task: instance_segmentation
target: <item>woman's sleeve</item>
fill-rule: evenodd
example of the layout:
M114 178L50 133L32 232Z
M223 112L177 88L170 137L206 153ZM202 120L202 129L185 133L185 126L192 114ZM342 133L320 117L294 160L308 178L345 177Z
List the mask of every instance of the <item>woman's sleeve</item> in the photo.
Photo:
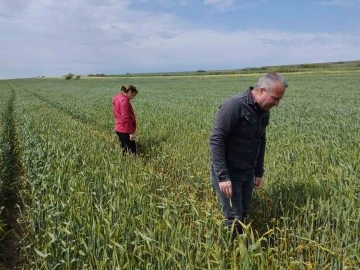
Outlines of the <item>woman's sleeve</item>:
M131 129L130 114L130 104L128 100L126 99L125 99L120 102L120 108L121 116L123 121L123 125L126 131L125 133L131 133Z

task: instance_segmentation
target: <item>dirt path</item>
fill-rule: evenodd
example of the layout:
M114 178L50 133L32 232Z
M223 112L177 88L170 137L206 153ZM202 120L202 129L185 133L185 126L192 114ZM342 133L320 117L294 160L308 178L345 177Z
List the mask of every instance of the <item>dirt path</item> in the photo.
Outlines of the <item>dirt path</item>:
M2 221L6 224L5 229L6 235L1 241L1 245L3 248L1 253L2 257L0 260L0 270L3 266L6 269L21 269L20 266L19 257L21 245L20 244L22 238L23 232L21 227L18 221L20 221L20 215L19 206L21 209L21 202L16 194L9 192L3 194L7 197L3 199L3 205L4 207L1 215Z
M5 167L3 173L1 174L2 186L0 197L0 218L3 224L5 224L5 236L0 241L0 269L21 269L20 258L21 241L24 235L24 232L21 226L21 215L23 207L21 196L21 192L24 187L23 177L18 149L18 145L16 133L16 128L14 110L16 94L15 90L9 85L11 92L11 96L8 102L5 115L4 116L4 123L5 131L3 135L5 139L4 144L1 145L3 158L2 159L5 163Z

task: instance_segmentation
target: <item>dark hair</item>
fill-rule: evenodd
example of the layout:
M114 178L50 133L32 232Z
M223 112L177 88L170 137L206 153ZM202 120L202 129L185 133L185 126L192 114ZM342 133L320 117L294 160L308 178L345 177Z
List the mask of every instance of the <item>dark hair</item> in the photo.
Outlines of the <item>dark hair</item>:
M126 93L130 92L135 93L136 93L137 95L138 91L135 86L131 85L122 86L124 85L121 86L121 91L125 92Z

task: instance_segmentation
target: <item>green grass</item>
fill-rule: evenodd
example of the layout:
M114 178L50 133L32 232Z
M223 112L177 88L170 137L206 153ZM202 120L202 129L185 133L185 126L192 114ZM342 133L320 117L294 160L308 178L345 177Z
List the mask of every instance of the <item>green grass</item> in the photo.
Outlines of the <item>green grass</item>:
M4 176L5 166L3 150L4 146L4 126L3 122L4 116L4 110L6 107L6 93L8 93L3 90L4 84L4 82L0 82L1 91L0 92L0 122L0 151L0 195L0 202L2 202L2 197ZM4 224L0 217L0 240L1 239L2 239L4 235L5 231ZM3 210L2 207L2 203L0 205L0 216ZM2 248L1 245L0 248Z
M209 180L209 158L208 141L217 108L226 98L255 84L259 75L236 76L154 77L65 80L61 79L32 79L7 81L16 91L15 107L22 162L29 185L32 202L27 205L28 229L22 256L26 258L30 269L356 269L360 261L360 189L358 161L360 142L360 102L356 97L360 78L353 72L333 73L285 74L289 87L280 106L272 111L268 135L264 189L254 194L251 222L245 237L236 241L234 247L230 249L226 232L221 230L222 214ZM123 84L134 84L140 91L133 104L138 121L138 146L141 156L135 159L123 157L113 130L111 99ZM9 88L1 87L0 96L8 96Z
M7 187L5 186L6 180L9 176L8 175L8 165L10 150L10 144L8 143L9 137L9 131L7 126L9 118L8 115L8 105L10 101L11 97L11 90L6 82L7 81L0 81L0 250L4 248L1 245L2 241L1 241L4 237L6 232L5 225L5 220L3 220L5 214L4 203L5 195Z

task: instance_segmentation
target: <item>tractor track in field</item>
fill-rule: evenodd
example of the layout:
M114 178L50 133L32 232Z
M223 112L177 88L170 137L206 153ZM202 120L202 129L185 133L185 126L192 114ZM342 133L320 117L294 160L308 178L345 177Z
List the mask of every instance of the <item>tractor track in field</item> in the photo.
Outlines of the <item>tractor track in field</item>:
M82 114L77 112L71 111L61 104L57 102L52 101L41 95L28 90L20 86L13 82L12 82L18 89L27 93L33 96L58 111L63 113L68 116L74 120L79 122L91 128L91 132L97 133L101 137L108 141L112 141L114 137L105 134L107 129L105 126L97 122L87 118ZM155 162L153 165L154 171L162 174L168 174L168 172L158 167L157 161L145 155L150 151L147 149L143 149L145 156L143 156L141 160L142 164L149 164L149 162ZM117 146L114 147L118 147L119 143L116 138L112 143ZM142 146L138 144L138 149L140 153Z
M11 96L7 104L4 117L4 124L5 128L4 133L5 141L4 145L0 145L3 149L2 155L4 160L6 161L3 176L3 187L0 196L0 205L2 206L2 210L0 214L0 218L5 225L5 236L0 241L0 269L22 269L21 263L20 252L22 245L22 240L25 234L23 227L21 225L23 218L21 214L23 207L23 199L21 196L21 192L24 187L24 176L20 160L14 111L15 107L16 93L14 89L8 84L11 90Z
M39 94L35 93L17 85L16 83L12 82L18 89L27 93L42 101L50 107L68 116L72 119L80 123L89 127L91 127L92 132L98 133L97 134L101 137L102 137L106 140L110 140L110 142L112 138L107 136L107 135L103 132L107 130L106 126L102 125L102 124L85 117L83 114L72 111L66 108L62 105L59 103L51 101L48 99Z
M91 125L93 127L99 126L103 127L101 124L88 118L84 117L84 115L80 114L75 111L72 111L67 108L66 108L59 103L51 101L48 99L39 94L33 92L21 87L14 83L13 83L15 86L21 90L26 92L44 102L57 110L62 112L68 115L75 120L87 125Z
M89 127L91 127L91 131L97 133L101 137L110 142L114 137L108 136L110 135L105 134L105 131L108 130L107 127L98 122L97 122L85 117L83 114L70 110L61 104L57 102L52 101L41 95L28 90L20 86L13 82L12 82L18 89L27 93L40 100L51 107L58 111L63 113L68 116L74 120L79 122ZM142 159L143 164L147 164L151 162L151 158L145 156L151 150L145 149L144 150L145 157L144 155ZM155 163L154 167L154 171L163 174L167 174L166 171L161 170ZM117 139L112 142L118 147L119 143ZM141 149L141 145L142 144L138 145L138 149Z
M117 139L113 141L114 138L104 133L108 129L99 123L85 117L80 113L70 111L62 105L56 102L51 101L43 96L28 90L20 86L13 82L12 82L18 89L27 93L35 97L56 110L60 111L74 120L79 122L91 128L91 132L97 133L98 135L106 140L111 142L112 140L115 147L119 147L119 143ZM155 172L162 174L168 174L168 172L158 167L157 161L145 155L151 150L142 148L141 144L138 144L138 149L141 154L141 150L143 150L144 155L141 160L142 164L147 165L152 162L154 162L153 167Z

